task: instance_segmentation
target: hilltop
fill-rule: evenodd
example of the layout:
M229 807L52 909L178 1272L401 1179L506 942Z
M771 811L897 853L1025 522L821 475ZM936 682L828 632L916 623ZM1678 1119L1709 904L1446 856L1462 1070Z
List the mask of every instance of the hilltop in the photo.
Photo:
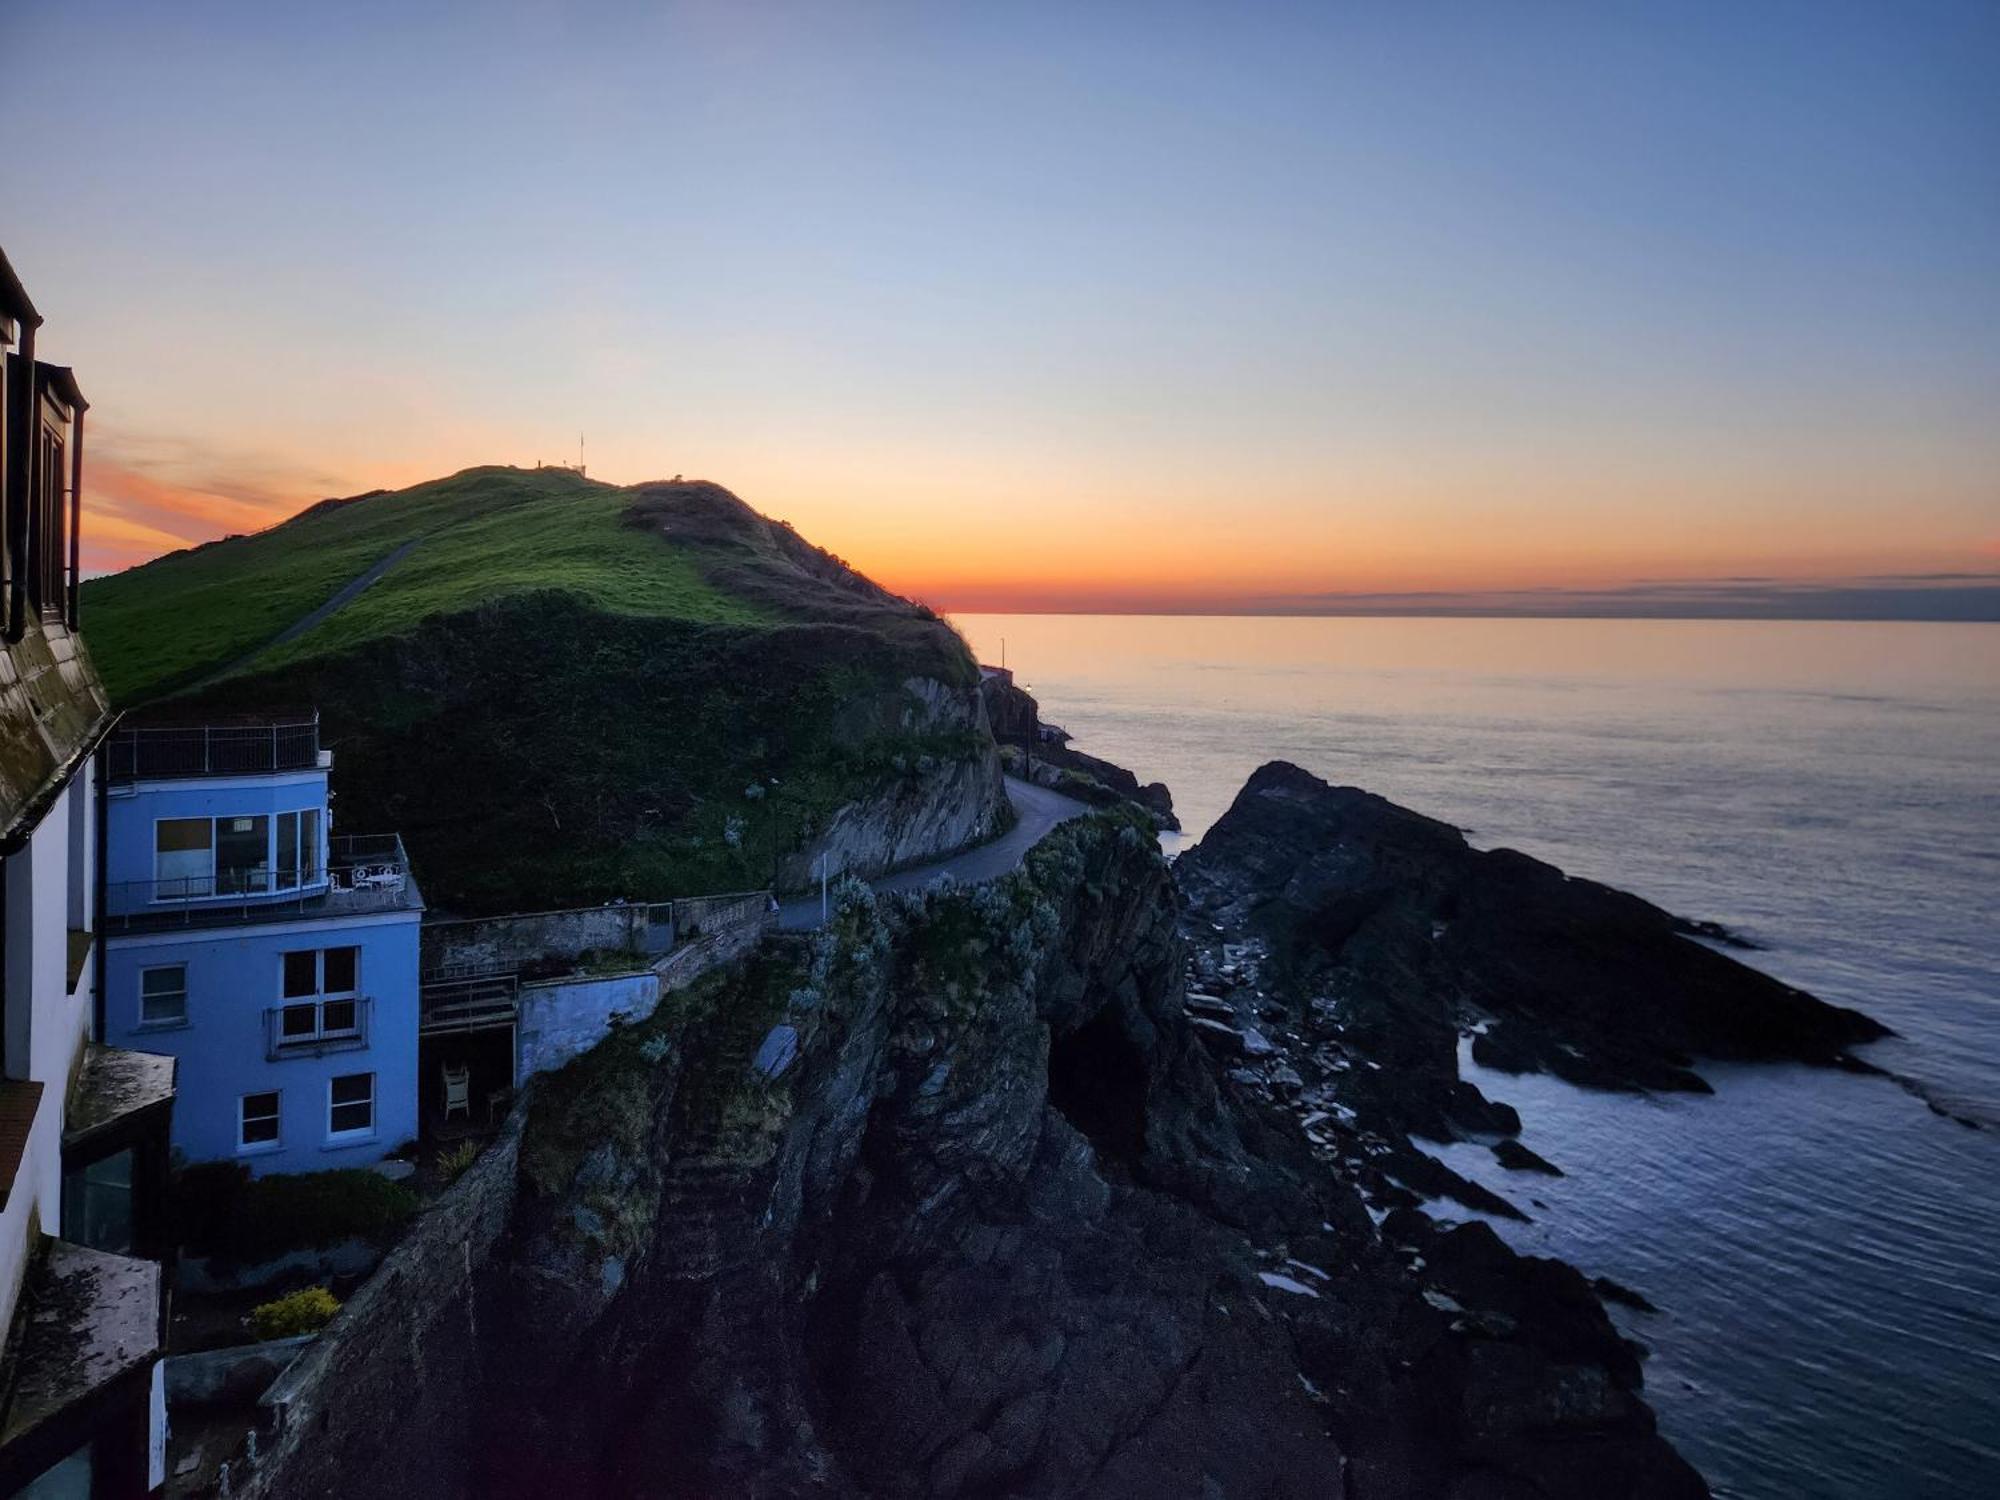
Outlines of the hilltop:
M400 828L435 898L468 910L762 886L776 873L796 883L824 838L861 874L914 860L992 831L1007 817L970 651L949 627L710 482L609 485L566 470L481 467L402 490L321 503L270 530L177 553L85 586L85 633L116 704L144 717L316 705L335 750L341 825L351 831Z

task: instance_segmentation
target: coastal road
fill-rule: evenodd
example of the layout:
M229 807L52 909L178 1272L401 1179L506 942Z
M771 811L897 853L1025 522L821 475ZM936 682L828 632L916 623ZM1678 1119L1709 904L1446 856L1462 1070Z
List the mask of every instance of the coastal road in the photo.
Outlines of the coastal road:
M1005 777L1005 790L1018 816L1014 827L997 839L928 864L891 874L869 882L875 892L886 893L922 888L948 874L962 884L983 882L1017 870L1029 849L1057 824L1090 811L1085 803L1011 777ZM821 896L816 889L808 895L796 896L781 902L778 925L781 930L795 931L815 929L821 922Z

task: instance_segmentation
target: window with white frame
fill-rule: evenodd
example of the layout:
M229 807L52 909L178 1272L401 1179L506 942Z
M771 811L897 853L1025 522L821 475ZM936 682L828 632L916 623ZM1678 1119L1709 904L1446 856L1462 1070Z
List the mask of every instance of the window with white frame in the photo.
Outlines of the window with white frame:
M280 1011L278 1037L282 1045L358 1036L360 1029L358 984L359 950L355 945L324 949L294 950L283 954L282 986L283 1004Z
M242 1095L239 1101L239 1149L250 1150L275 1147L280 1144L279 1104L280 1093L275 1091Z
M187 971L185 963L144 968L140 973L140 1025L152 1027L180 1026L187 1024Z
M334 1076L329 1082L329 1136L334 1138L364 1136L373 1133L375 1125L374 1073Z

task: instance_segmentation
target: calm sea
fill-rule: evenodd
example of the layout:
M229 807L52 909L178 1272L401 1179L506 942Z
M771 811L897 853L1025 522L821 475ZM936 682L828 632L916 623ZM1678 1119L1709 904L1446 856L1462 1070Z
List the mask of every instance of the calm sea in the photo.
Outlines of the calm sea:
M1500 1226L1521 1250L1555 1255L1643 1290L1663 1312L1616 1316L1653 1350L1647 1384L1665 1428L1723 1496L1942 1497L2000 1495L2000 626L1850 623L970 616L955 617L986 661L1006 660L1081 747L1170 784L1190 842L1221 814L1254 766L1278 756L1461 825L1481 846L1510 845L1694 917L1720 920L1763 946L1750 961L1827 999L1865 1009L1901 1034L1868 1054L1985 1131L1954 1123L1893 1082L1791 1068L1707 1068L1715 1098L1636 1099L1466 1068L1485 1091L1520 1108L1526 1141L1570 1174L1558 1180L1512 1176L1475 1145L1442 1148L1450 1164L1535 1207L1531 1226Z

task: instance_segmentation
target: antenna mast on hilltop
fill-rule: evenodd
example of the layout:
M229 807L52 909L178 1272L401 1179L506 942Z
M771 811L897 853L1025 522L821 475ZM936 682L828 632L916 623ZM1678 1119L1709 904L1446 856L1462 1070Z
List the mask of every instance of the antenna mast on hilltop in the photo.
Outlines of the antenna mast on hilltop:
M584 459L584 434L579 432L579 461L577 469L580 476L587 476Z

